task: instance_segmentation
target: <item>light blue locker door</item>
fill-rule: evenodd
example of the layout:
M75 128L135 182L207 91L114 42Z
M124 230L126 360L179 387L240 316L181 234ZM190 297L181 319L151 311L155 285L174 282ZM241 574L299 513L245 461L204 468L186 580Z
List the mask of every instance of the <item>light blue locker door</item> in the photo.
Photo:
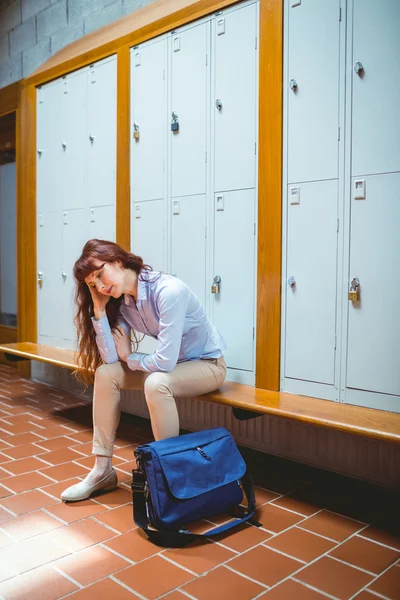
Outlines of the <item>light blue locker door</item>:
M108 205L110 206L89 207L89 239L98 239L116 242L115 212L115 205Z
M62 170L62 151L61 140L62 136L60 111L61 113L62 80L59 79L37 89L37 158L36 162L37 170L36 174L37 180L37 211L43 213L58 210L61 206Z
M206 222L205 195L182 198L172 199L171 271L175 275L189 286L205 307L206 284L205 280L206 266Z
M164 197L165 191L166 156L165 156L167 133L167 94L166 90L167 80L167 39L148 43L131 50L131 135L130 139L131 179L131 203L147 200L156 200ZM140 138L135 139L133 135L136 127Z
M49 213L39 213L37 223L37 276L38 280L37 289L38 343L62 347L62 317L63 289L60 270L61 264L61 225L59 211Z
M339 18L340 0L307 0L294 7L288 2L288 23L289 32L287 81L283 81L288 100L287 142L288 154L288 183L294 183L338 178L339 80L339 33L340 25Z
M164 271L164 267L166 262L165 255L164 230L165 218L164 214L165 208L163 199L152 201L142 202L134 204L133 208L131 232L131 252L142 257L145 263L153 268L154 271ZM153 337L146 336L139 346L139 352L151 353L157 348L157 342ZM143 334L139 334L141 338Z
M377 2L370 0L354 0L353 19L352 71L351 71L353 91L352 114L352 176L400 171L400 128L399 109L400 85L400 2L396 0L381 0Z
M0 312L12 315L17 315L17 299L16 280L17 274L16 251L16 162L0 165Z
M86 113L87 91L87 69L82 69L62 78L61 118L62 124L62 136L59 142L62 150L61 159L62 170L61 209L66 210L86 207L87 201L86 176L87 154L87 124Z
M85 143L84 147L87 158L87 197L89 206L109 205L116 202L116 144L117 130L116 121L117 117L116 96L117 64L116 57L114 56L89 67L87 89L87 126Z
M166 262L164 237L165 225L165 217L164 213L165 209L163 200L155 200L146 202L136 203L133 207L131 218L131 252L142 257L145 263L149 265L156 271L164 271Z
M220 290L219 294L213 294L213 322L226 341L228 348L225 353L228 368L253 371L254 363L254 338L253 340L255 289L255 193L253 189L215 194L215 217L213 275L221 278Z
M188 30L172 34L171 41L171 107L170 124L172 120L172 113L176 113L179 124L179 131L172 132L169 124L169 134L171 142L171 196L175 197L202 194L206 193L206 141L208 86L207 77L208 69L207 60L209 29L209 22L189 28Z
M76 328L73 321L76 313L76 306L74 300L76 286L73 274L73 268L74 264L81 254L84 245L87 240L87 222L85 209L62 211L62 269L57 273L57 277L61 284L62 294L61 307L62 305L62 325L63 347L70 349L75 349L75 344L77 336Z
M354 302L347 301L348 315L347 387L386 394L400 395L399 341L400 335L399 303L400 291L400 238L399 234L400 212L400 173L371 176L365 179L365 199L354 199L357 179L353 179L351 207L351 231L349 281L358 277L360 285L359 301Z
M338 192L337 181L325 181L288 186L287 264L286 301L285 368L285 377L290 378L333 385L335 370L336 301L337 285L337 202ZM299 194L292 194L292 189L299 190ZM291 197L295 203L299 199L299 203L291 204Z
M215 123L215 191L251 188L255 186L256 176L257 104L257 57L256 40L258 28L256 3L218 16L212 22L214 46L214 57L215 97L213 97L211 109L214 113Z

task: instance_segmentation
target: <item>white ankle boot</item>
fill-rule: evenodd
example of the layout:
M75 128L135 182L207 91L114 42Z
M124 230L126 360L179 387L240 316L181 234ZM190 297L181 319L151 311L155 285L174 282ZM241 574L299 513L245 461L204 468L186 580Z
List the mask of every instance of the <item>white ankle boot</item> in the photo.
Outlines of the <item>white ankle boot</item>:
M116 472L113 468L107 475L95 483L91 484L86 483L83 481L68 488L62 492L61 497L62 501L74 502L83 500L89 498L93 492L101 490L105 492L114 490L117 486L118 481Z

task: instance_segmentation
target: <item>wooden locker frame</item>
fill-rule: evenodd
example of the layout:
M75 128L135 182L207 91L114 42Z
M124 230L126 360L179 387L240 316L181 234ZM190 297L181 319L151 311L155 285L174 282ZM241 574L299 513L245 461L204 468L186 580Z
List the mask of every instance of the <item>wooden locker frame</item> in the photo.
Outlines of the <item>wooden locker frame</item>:
M130 48L143 42L237 3L237 0L159 0L70 44L51 57L32 74L21 82L17 120L17 233L18 255L17 259L18 309L18 341L37 342L36 253L36 87L113 54L117 53L117 167L116 240L128 250L130 246L130 169L128 150L130 141ZM280 379L281 295L282 179L282 80L283 58L283 0L260 0L259 61L259 128L258 157L258 216L256 388L279 391Z

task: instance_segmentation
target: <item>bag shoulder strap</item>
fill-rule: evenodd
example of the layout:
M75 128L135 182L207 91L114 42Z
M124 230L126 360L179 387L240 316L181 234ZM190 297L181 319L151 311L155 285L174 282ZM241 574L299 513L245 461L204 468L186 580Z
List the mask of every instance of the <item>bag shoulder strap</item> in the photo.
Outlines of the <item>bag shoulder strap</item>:
M147 516L145 496L145 477L143 473L136 471L132 482L134 519L135 523L144 530L152 542L159 546L170 547L182 547L192 542L217 535L235 527L246 521L258 527L262 525L252 518L255 512L255 500L253 483L250 475L248 469L242 479L243 488L248 502L248 506L244 516L217 527L204 534L195 534L185 529L175 530L159 530L149 528L150 523Z

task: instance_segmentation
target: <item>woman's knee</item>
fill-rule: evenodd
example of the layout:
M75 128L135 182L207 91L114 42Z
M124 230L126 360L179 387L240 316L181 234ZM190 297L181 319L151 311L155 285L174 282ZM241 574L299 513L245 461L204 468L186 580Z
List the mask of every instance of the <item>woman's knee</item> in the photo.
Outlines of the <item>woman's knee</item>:
M95 385L101 385L108 384L113 385L117 384L121 374L121 365L118 361L117 363L102 364L96 369L95 376Z
M155 398L159 397L160 394L164 395L169 393L168 382L168 374L161 372L152 372L146 379L144 385L144 390L147 403L148 402Z

